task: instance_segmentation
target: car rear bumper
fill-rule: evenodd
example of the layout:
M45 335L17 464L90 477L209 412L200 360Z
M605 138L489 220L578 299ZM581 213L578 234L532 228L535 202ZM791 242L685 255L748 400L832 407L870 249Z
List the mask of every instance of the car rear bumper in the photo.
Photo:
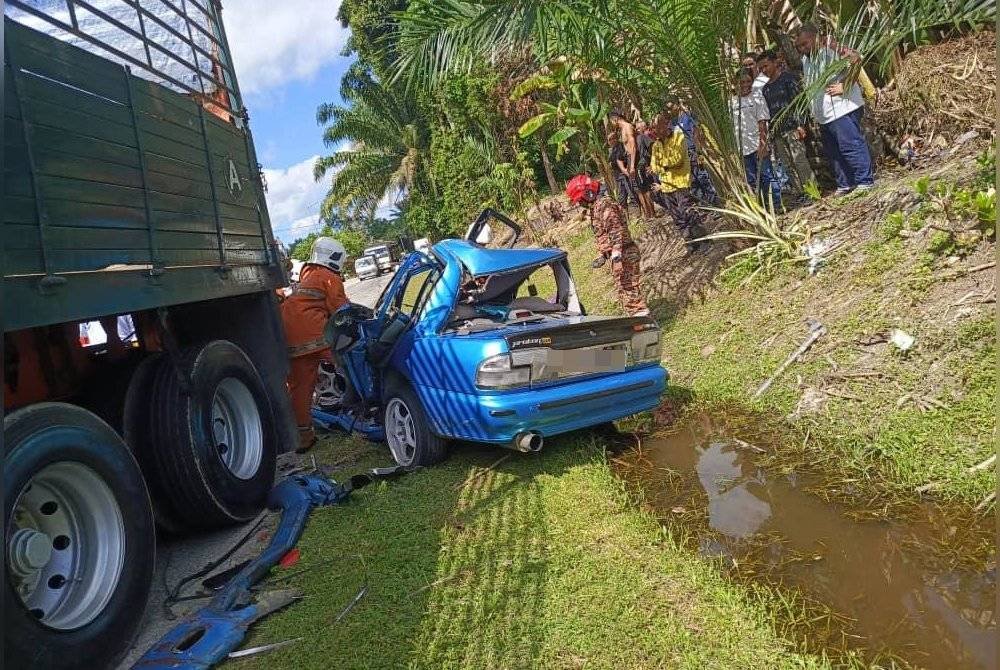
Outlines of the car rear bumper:
M484 395L472 394L457 394L423 387L418 390L437 432L445 437L511 446L516 435L526 432L536 432L545 437L602 424L655 408L666 386L668 377L667 371L658 365L631 370L614 375L547 387Z

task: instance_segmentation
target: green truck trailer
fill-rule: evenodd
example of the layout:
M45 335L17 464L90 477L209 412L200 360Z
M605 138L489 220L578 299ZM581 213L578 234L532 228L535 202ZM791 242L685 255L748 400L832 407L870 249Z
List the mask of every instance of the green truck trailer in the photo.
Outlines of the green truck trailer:
M285 383L287 360L275 289L288 283L265 207L263 182L216 0L7 0L4 13L3 130L4 518L5 522L4 651L8 667L109 667L134 639L147 600L155 561L156 526L168 534L241 522L257 516L273 483L276 455L295 440Z

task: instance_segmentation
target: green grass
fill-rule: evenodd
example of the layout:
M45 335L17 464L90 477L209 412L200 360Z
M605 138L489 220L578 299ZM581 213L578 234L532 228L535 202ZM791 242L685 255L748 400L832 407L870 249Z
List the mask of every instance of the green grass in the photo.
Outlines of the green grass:
M356 492L348 504L315 511L300 543L302 560L293 570L315 567L286 581L302 590L305 599L256 625L245 646L302 637L303 641L271 654L227 664L234 668L723 668L829 667L825 662L793 652L775 631L766 594L755 594L723 579L714 567L671 538L650 515L642 513L610 470L598 443L586 435L552 440L540 455L511 454L501 464L485 469L509 452L462 444L445 464ZM348 448L361 455L356 468L389 462L385 451L352 443ZM333 620L365 582L369 592L339 624Z
M579 434L549 440L543 453L530 456L459 444L445 464L356 492L347 504L315 511L299 545L303 558L284 581L277 571L270 586L292 585L304 592L303 600L255 625L244 647L301 637L302 641L270 654L226 664L233 668L301 669L322 668L824 668L833 665L823 657L805 654L787 640L801 640L803 620L793 592L727 579L715 563L700 558L675 524L665 528L643 510L611 471L597 438ZM934 495L972 505L996 486L991 472L964 473L992 452L996 344L992 318L980 315L948 328L924 322L911 301L930 292L936 281L916 264L900 232L911 223L900 218L883 224L879 241L831 259L816 277L806 278L802 269L786 269L748 285L730 284L680 312L658 313L664 324L664 362L673 375L672 397L695 409L748 412L779 428L784 439L769 457L774 465L810 463L837 479L900 501L915 500L914 487L938 481ZM608 267L590 268L597 251L588 230L560 243L568 252L581 299L591 313L620 314ZM341 463L337 478L390 461L387 451L355 440L331 439L318 452L320 463ZM805 337L804 317L820 318L829 332L759 400L750 399L754 390ZM897 326L917 336L917 348L904 357L884 348L871 354L854 341ZM789 422L783 418L796 408L804 387L824 385L858 399L829 397L824 411ZM881 377L828 381L834 366L841 370L875 369ZM364 583L368 593L339 624L334 620ZM905 397L931 395L943 405L923 411ZM860 658L839 656L836 666L863 667ZM535 281L540 296L554 289L550 277ZM625 422L648 430L648 416Z
M694 404L717 409L729 406L779 420L795 410L805 386L828 387L863 400L829 396L822 412L804 417L793 426L784 457L820 463L830 479L859 479L873 493L888 494L896 503L916 499L915 488L938 481L933 496L975 506L996 486L990 471L966 476L963 471L992 454L996 342L992 316L973 317L956 327L926 322L917 308L939 284L932 258L919 241L904 239L899 232L923 227L927 214L921 209L908 215L896 211L875 226L875 236L862 246L833 257L815 277L807 277L801 268L787 268L745 286L741 281L746 273L732 272L718 280L721 290L675 314L651 305L664 326L663 360L678 384L693 392ZM588 230L561 243L568 252L581 298L592 313L620 313L608 268L590 269L596 250ZM792 365L760 400L751 400L753 392L805 338L805 318L819 318L829 331L801 361ZM898 327L918 337L917 349L905 358L880 350L871 357L853 341ZM872 368L882 376L830 382L831 360L844 371ZM945 408L919 408L914 402L898 402L909 394L940 400ZM709 356L702 355L706 347L714 348Z
M794 412L805 387L826 388L852 397L829 397L822 412L805 416L793 425L800 438L811 435L806 449L797 440L786 446L786 457L810 458L834 477L858 478L872 489L900 499L915 499L914 489L930 482L940 482L933 495L974 505L996 487L990 471L968 476L963 471L993 453L996 340L992 315L969 318L954 331L951 326L926 322L916 308L936 283L929 268L919 262L903 268L910 250L898 239L868 243L858 266L844 270L833 263L813 279L804 279L802 271L790 270L750 287L731 287L702 303L690 307L665 331L663 359L677 382L691 388L696 404L715 407L735 407L778 419ZM752 399L753 392L806 337L805 317L819 318L829 331L807 355L789 368L759 400ZM854 341L897 327L917 336L917 349L905 357L894 353L890 345L868 351ZM834 365L844 372L872 370L880 376L836 379ZM943 405L920 408L910 397L929 397ZM715 348L709 356L702 355L707 344Z

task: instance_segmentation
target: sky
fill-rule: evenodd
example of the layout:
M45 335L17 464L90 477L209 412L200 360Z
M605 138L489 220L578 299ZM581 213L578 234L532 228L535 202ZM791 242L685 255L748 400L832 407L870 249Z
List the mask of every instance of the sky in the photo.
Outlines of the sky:
M338 92L340 79L353 60L340 54L350 34L336 18L340 0L230 0L224 4L223 18L241 91L250 114L250 124L259 161L263 166L268 188L267 196L268 208L275 235L287 243L317 229L319 205L327 190L329 176L318 184L312 177L313 164L318 156L336 150L323 146L322 127L316 124L316 108L323 102L341 102Z

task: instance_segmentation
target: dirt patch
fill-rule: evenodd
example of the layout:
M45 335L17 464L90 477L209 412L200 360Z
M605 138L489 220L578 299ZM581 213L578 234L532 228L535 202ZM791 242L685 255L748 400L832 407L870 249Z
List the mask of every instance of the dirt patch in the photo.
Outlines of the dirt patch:
M875 110L877 123L881 129L899 136L913 134L921 137L927 145L938 135L951 139L972 129L988 135L995 126L996 94L996 33L989 29L963 38L918 48L904 58L892 84L881 91Z

